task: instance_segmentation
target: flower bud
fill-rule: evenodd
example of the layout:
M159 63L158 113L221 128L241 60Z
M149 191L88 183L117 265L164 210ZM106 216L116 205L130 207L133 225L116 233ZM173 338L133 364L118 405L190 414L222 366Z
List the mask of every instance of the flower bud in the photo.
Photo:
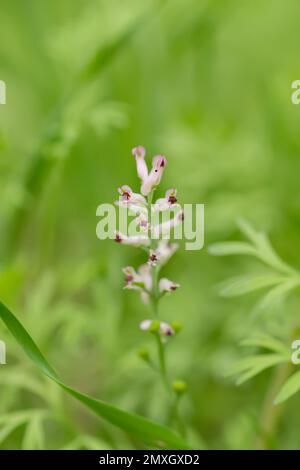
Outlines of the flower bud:
M140 348L138 352L138 356L143 360L146 362L149 362L150 360L150 355L148 349L144 348Z
M173 382L172 387L175 393L179 396L185 393L187 389L187 385L185 381L179 380L177 380Z
M169 292L173 292L179 288L180 286L179 284L171 281L166 278L162 278L159 282L159 289L161 293Z
M173 336L174 336L175 332L171 325L165 322L161 322L160 325L160 331L161 335L166 337Z
M158 186L161 180L164 171L167 165L167 160L164 156L158 155L153 158L153 166L151 171L149 175L146 179L143 180L143 183L141 188L141 192L143 195L147 195L154 189Z
M150 325L149 330L151 333L155 333L159 331L160 327L160 322L157 320L153 320Z
M171 326L175 332L175 333L179 333L182 329L182 323L179 321L174 321L170 324Z
M132 152L133 156L135 157L137 169L137 173L143 184L145 183L148 177L148 170L147 165L145 161L145 148L141 146L138 146L134 148L133 147Z

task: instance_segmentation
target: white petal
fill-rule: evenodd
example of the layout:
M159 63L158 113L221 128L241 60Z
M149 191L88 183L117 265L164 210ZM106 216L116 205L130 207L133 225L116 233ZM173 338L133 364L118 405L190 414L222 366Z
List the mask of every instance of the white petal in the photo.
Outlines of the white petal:
M144 182L148 177L148 170L147 165L145 161L145 151L144 147L140 146L133 148L132 153L135 157L137 168L137 173L140 179Z
M138 272L142 279L146 289L149 291L151 291L152 287L152 277L151 266L147 265L149 264L144 264L139 267Z
M171 229L172 229L181 224L183 220L183 213L182 211L177 214L176 214L174 218L161 224L154 227L152 228L153 232L154 238L159 238L157 237L162 236L165 238L169 239L170 237Z
M169 243L169 240L159 240L157 251L159 255L159 263L160 265L164 265L172 256L177 250L179 246L178 244L174 243Z
M160 183L161 179L162 176L167 164L167 159L163 156L158 155L153 158L153 166L151 171L149 175L146 179L143 179L143 183L141 189L141 191L143 195L147 195Z
M150 242L149 238L147 237L139 236L135 236L129 237L117 231L116 236L116 241L125 245L137 246L149 246Z
M146 319L148 320L143 320L140 324L140 326L139 324L141 330L146 331L149 329L152 323L152 320L150 320Z
M173 282L166 278L162 278L159 282L159 288L160 292L172 292L181 286L178 284Z
M150 301L150 297L148 293L144 291L142 291L141 294L141 299L144 304L149 304Z

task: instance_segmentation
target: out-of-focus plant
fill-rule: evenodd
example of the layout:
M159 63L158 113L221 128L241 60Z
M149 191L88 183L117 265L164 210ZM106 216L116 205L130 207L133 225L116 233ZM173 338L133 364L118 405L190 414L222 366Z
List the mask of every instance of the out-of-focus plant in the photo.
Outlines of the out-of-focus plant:
M160 271L178 248L178 244L170 242L172 229L182 224L184 214L177 200L177 190L173 188L166 191L165 197L153 201L154 194L160 182L168 161L164 156L158 155L153 158L152 168L149 173L145 157L145 149L141 145L132 150L137 166L137 173L141 181L141 193L134 193L130 187L126 185L119 188L120 197L116 204L134 214L135 218L132 223L136 226L138 235L129 236L118 231L115 238L116 242L141 248L147 253L147 261L136 271L131 265L123 268L126 283L125 288L139 292L144 303L151 303L154 318L143 320L140 324L141 330L152 333L157 343L158 355L158 362L154 361L149 352L144 348L140 350L140 357L152 368L159 371L164 385L170 396L171 404L171 416L175 417L180 431L184 433L184 428L178 413L178 401L186 389L186 383L181 380L170 381L166 361L166 348L169 339L178 333L181 327L178 321L168 323L159 319L159 303L162 297L177 290L178 284L164 277L159 278ZM166 214L161 223L159 217L161 213Z
M122 410L115 406L81 393L65 384L60 378L56 372L43 355L29 334L9 309L5 305L0 302L0 317L12 334L29 357L43 374L59 386L67 393L79 401L97 415L99 416L133 436L141 440L152 447L183 448L189 447L172 429L138 415Z
M264 331L259 333L250 334L242 341L242 345L249 348L256 348L259 352L246 356L235 363L227 373L228 376L237 376L237 383L242 384L267 369L273 367L278 366L266 397L261 418L261 431L263 438L262 445L266 446L271 445L276 425L280 415L280 409L279 404L285 401L300 390L300 371L296 369L291 360L292 351L291 344L299 335L300 329L299 321L290 318L288 328L289 344L284 331L281 338L276 337ZM257 311L262 311L268 309L273 309L279 305L283 306L285 298L295 289L300 286L300 272L287 264L277 255L265 233L256 231L250 224L242 219L239 223L240 229L247 238L248 242L233 241L212 244L209 249L210 253L217 256L240 255L247 255L257 258L268 269L263 273L242 276L223 282L220 287L220 295L224 297L236 297L262 289L267 289L267 291L257 306Z

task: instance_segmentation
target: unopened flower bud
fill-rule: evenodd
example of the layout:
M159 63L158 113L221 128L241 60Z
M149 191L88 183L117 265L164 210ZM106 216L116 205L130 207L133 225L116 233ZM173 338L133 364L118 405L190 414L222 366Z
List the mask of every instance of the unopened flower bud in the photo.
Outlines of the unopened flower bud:
M149 326L149 331L153 333L155 333L159 331L160 327L160 322L157 320L153 320L151 323L150 328Z
M182 323L179 321L175 321L171 322L171 325L173 329L176 332L174 333L179 333L182 329Z
M143 182L141 189L142 194L144 195L148 195L152 190L158 186L161 180L164 171L167 165L167 160L164 156L158 155L153 158L153 166L151 171L149 175Z
M160 325L160 331L161 335L168 337L169 336L174 336L175 332L171 325L165 322L161 322Z
M167 279L168 278L162 278L159 282L159 289L161 293L169 292L173 292L179 288L180 286L180 285Z
M149 258L148 260L148 264L151 266L156 266L158 262L159 258L159 256L157 252L153 250L150 250Z
M146 181L148 177L148 170L147 165L144 158L145 156L145 148L141 146L138 146L132 149L132 153L135 158L137 167L137 172L139 177L142 181L143 185Z
M138 356L143 360L147 362L151 361L150 360L150 355L148 349L144 348L140 348L138 352Z
M173 382L172 387L175 393L179 396L186 392L187 388L187 385L185 381L179 380L177 380Z

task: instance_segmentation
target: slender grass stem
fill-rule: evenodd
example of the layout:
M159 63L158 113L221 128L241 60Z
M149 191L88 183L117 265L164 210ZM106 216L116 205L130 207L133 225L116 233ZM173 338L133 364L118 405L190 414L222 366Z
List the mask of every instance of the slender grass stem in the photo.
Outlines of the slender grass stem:
M290 376L291 367L291 363L285 363L279 366L278 365L269 388L263 405L260 421L262 435L258 439L256 443L256 447L262 449L269 449L273 446L272 444L282 413L283 405L274 405L274 401L276 397L286 380Z
M160 375L163 384L169 396L171 405L170 408L170 421L174 421L180 433L183 435L185 434L185 428L179 414L178 407L179 397L174 392L168 376L166 360L166 350L159 331L155 333L155 337L157 346L158 360L158 367L157 369ZM160 298L158 286L159 272L159 266L152 266L152 279L151 300L153 312L155 318L159 318L159 302ZM152 203L154 191L152 191L148 196L147 200L148 220L149 223L148 234L151 241L150 246L151 251L156 249L156 241L151 236L151 227Z

